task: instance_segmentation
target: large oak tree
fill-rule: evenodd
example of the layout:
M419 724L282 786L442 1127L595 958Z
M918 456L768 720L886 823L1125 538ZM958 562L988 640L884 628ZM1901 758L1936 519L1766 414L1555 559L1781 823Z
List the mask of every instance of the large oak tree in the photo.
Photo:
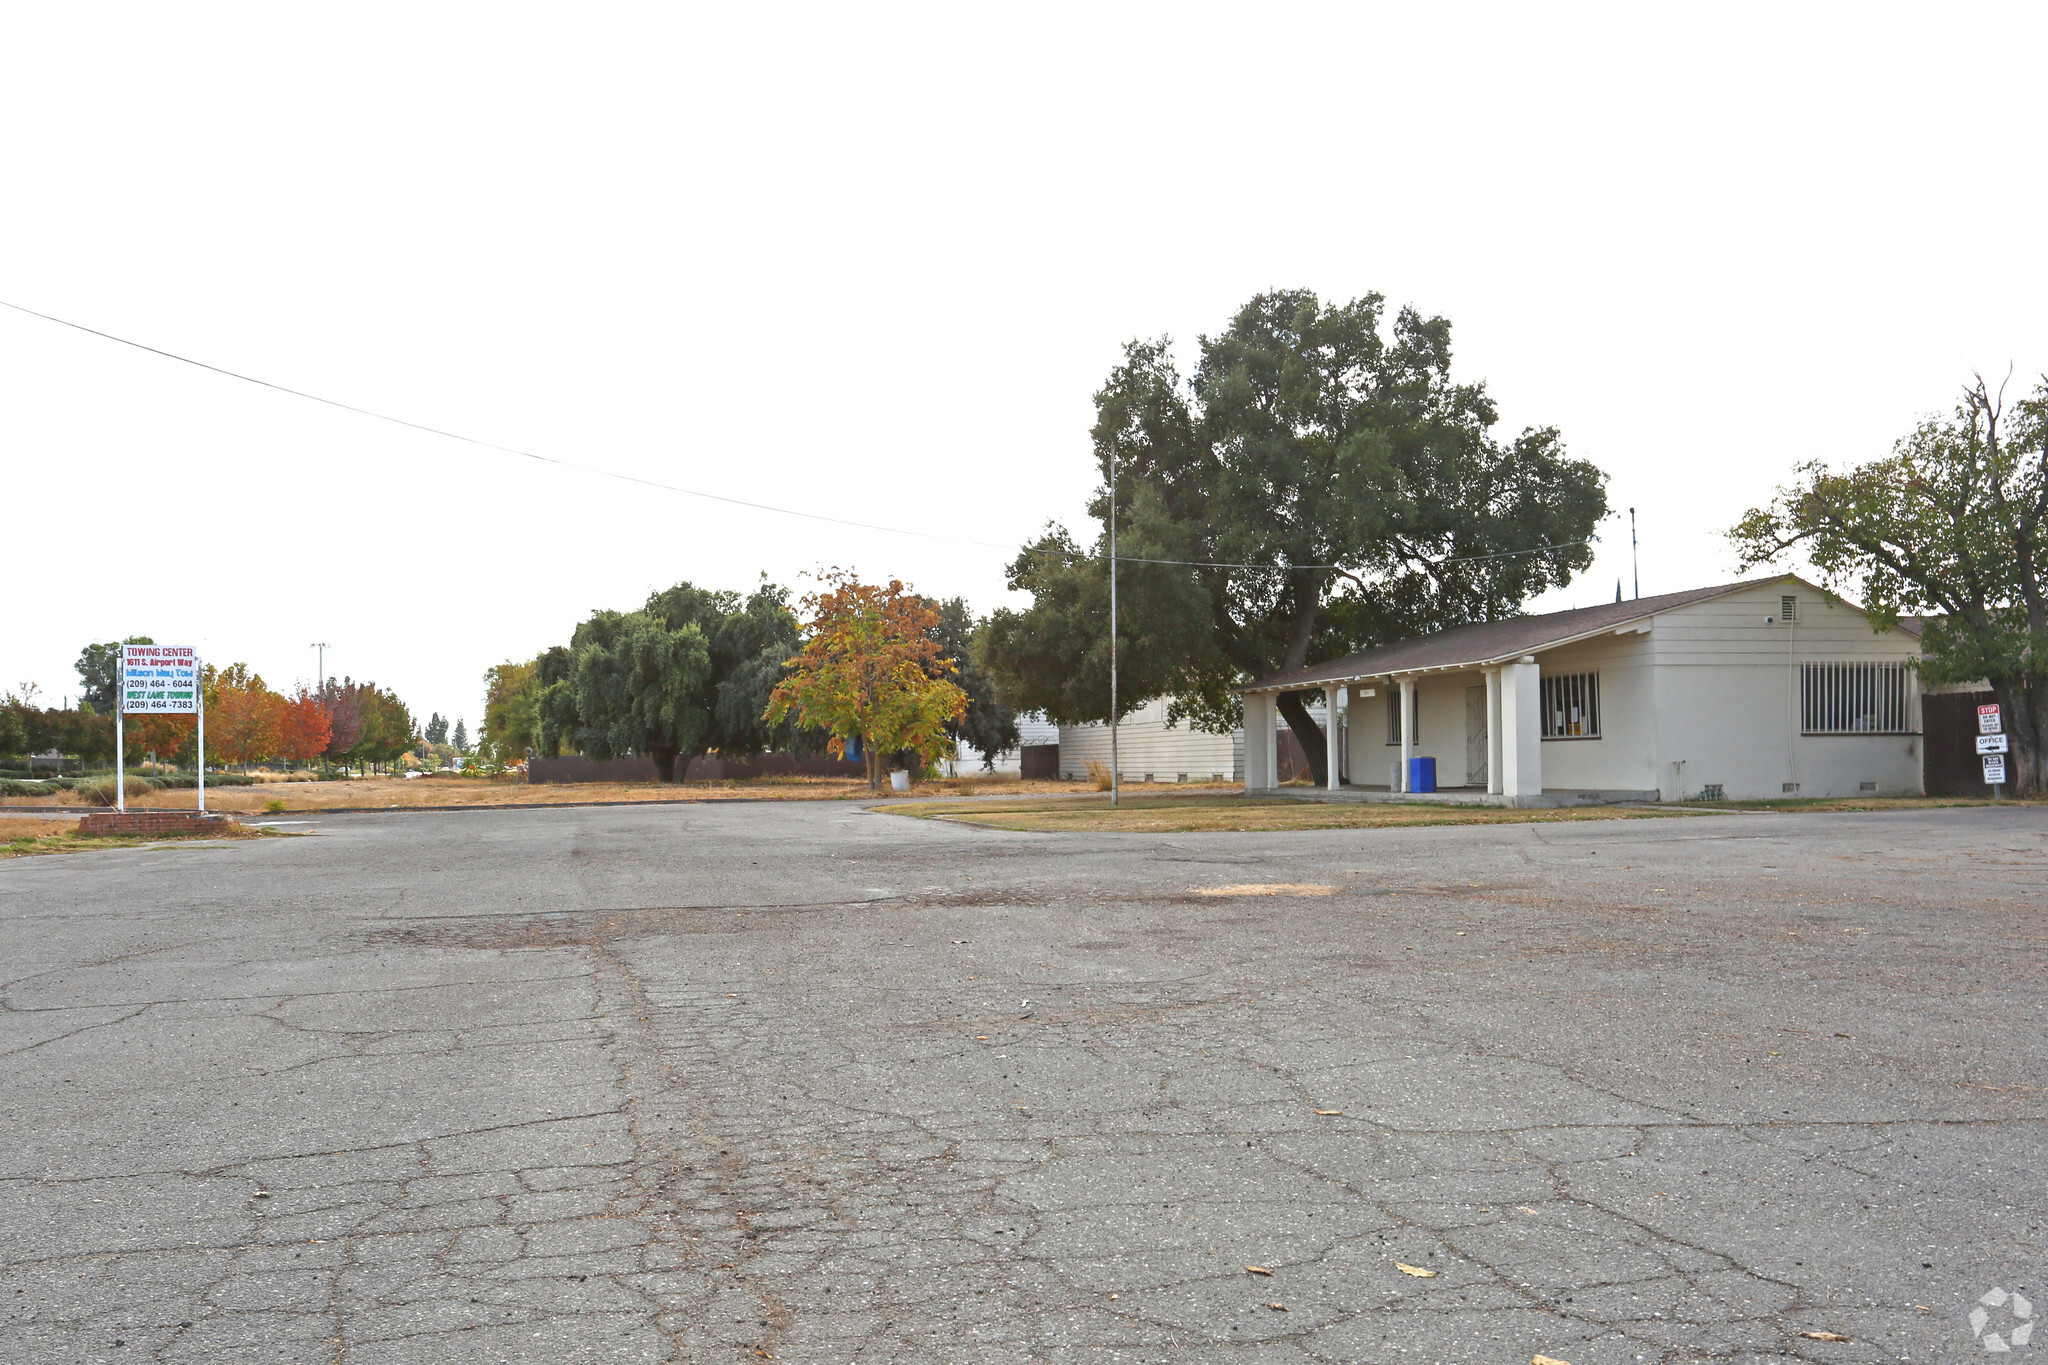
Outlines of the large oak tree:
M1253 676L1301 666L1430 629L1515 614L1525 600L1591 564L1587 541L1606 510L1604 474L1566 453L1555 428L1531 428L1504 442L1493 434L1498 414L1483 385L1452 381L1450 323L1404 308L1388 323L1380 294L1328 306L1307 290L1261 294L1243 307L1220 336L1201 338L1194 375L1180 375L1165 340L1133 342L1095 399L1094 453L1104 483L1089 509L1102 528L1090 547L1056 526L1021 552L1010 569L1010 585L1035 597L1030 609L994 613L981 652L1007 703L1072 724L1109 718L1107 532L1112 461L1117 478L1119 711L1170 696L1169 717L1226 733L1241 717L1230 688ZM1300 693L1279 703L1323 783L1325 745Z

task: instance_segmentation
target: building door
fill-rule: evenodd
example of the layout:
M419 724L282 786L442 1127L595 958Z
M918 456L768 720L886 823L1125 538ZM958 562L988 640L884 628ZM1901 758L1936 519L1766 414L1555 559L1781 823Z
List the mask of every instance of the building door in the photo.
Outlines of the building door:
M1987 690L1979 692L1926 694L1921 697L1922 727L1923 790L1927 796L1985 796L1991 790L1983 783L1981 762L1974 749L1978 731L1977 706L1995 701L1995 694Z
M1487 689L1483 686L1466 688L1466 738L1467 748L1465 786L1486 789L1489 784L1489 743Z

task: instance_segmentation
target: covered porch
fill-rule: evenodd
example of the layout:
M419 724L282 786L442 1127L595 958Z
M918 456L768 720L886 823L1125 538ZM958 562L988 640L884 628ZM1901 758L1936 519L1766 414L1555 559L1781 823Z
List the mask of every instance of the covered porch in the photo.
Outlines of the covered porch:
M1254 686L1243 690L1246 790L1270 793L1307 792L1280 786L1278 699L1285 692L1316 692L1323 702L1325 783L1318 795L1334 793L1357 799L1470 802L1505 805L1549 805L1594 794L1545 793L1542 777L1539 669L1533 654L1495 666L1427 668L1362 675L1322 682L1316 687ZM1415 758L1436 760L1437 790L1415 791L1411 779Z

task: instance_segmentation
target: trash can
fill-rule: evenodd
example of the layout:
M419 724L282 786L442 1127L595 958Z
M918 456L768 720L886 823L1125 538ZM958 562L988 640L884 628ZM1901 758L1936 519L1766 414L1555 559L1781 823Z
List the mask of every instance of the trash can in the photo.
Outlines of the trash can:
M895 770L890 773L890 779L892 790L896 792L908 792L910 788L910 774L903 770Z
M1437 791L1436 770L1436 760L1432 757L1415 756L1408 759L1408 791L1416 793L1433 793Z

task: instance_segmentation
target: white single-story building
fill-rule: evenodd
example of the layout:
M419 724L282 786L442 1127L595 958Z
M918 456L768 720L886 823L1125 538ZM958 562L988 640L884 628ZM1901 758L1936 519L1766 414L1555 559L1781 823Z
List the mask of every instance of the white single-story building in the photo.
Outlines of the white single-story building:
M1116 748L1122 782L1203 782L1241 780L1244 771L1242 730L1224 736L1195 729L1185 720L1168 723L1169 698L1156 698L1119 721ZM1062 779L1081 780L1088 777L1091 763L1106 771L1111 765L1111 734L1106 723L1058 726L1059 766Z
M1452 799L1532 806L1576 799L1698 799L1919 793L1921 783L1917 622L1879 633L1860 609L1790 575L1565 611L1462 626L1251 682L1243 686L1246 789L1275 789L1279 694L1310 691L1345 723L1324 727L1330 788L1404 795L1411 757L1434 757L1439 790Z
M1040 712L1018 714L1019 746L994 756L992 772L1003 775L1012 775L1021 773L1021 751L1024 746L1050 745L1058 743L1059 727L1047 721ZM945 761L947 777L969 777L991 770L985 763L985 754L962 738L956 742L954 757Z

